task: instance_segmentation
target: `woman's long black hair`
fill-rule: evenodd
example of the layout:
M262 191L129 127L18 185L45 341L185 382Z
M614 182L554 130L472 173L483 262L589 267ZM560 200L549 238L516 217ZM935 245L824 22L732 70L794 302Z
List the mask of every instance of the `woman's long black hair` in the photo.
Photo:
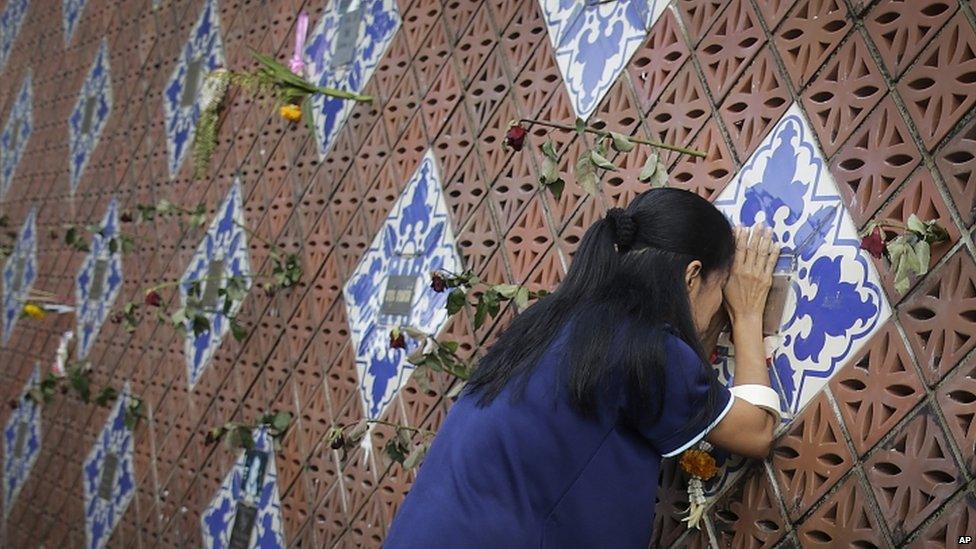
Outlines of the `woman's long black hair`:
M703 280L717 273L727 273L734 257L735 242L729 221L713 204L691 192L673 188L655 188L638 195L625 210L613 208L585 232L566 276L555 291L518 314L485 355L466 386L468 392L478 396L479 405L488 405L511 382L518 382L522 388L547 347L567 322L571 322L566 356L570 367L566 377L571 402L585 415L595 410L600 393L612 379L622 380L629 400L640 406L644 420L656 421L661 411L666 339L665 322L700 356L703 369L708 367L692 314L685 281L686 266L693 260L701 260ZM707 413L714 400L714 393L702 413ZM621 326L626 326L626 332L620 335Z

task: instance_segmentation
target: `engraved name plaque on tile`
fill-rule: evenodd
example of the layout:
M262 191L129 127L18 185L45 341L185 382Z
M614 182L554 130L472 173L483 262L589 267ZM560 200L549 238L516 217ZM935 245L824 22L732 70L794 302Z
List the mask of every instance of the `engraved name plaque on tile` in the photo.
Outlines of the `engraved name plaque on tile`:
M411 311L411 305L416 285L417 277L412 275L389 275L386 288L380 310L380 314L392 315L409 316Z
M188 107L194 105L201 79L204 59L197 58L190 61L187 65L187 71L181 98L181 107Z
M763 336L777 335L783 323L783 316L786 303L793 280L796 274L796 263L795 256L785 253L780 255L775 266L771 286L768 293L763 315Z
M81 132L87 134L91 129L97 102L97 98L92 96L86 97L82 119Z
M224 259L214 259L209 262L208 270L204 284L204 290L201 302L204 308L208 310L213 310L217 308L219 297L219 292L224 274Z
M237 503L236 511L230 539L228 545L228 549L249 549L251 546L251 538L256 520L257 508L245 502L242 501Z
M9 148L10 151L16 151L17 141L19 136L21 123L21 118L14 118L12 125L12 130L10 135Z
M96 301L101 299L104 291L107 268L108 268L108 259L100 258L95 261L90 289L89 300Z
M19 255L16 259L12 284L11 292L17 292L21 289L24 273L26 266L26 259L23 255Z
M13 454L15 459L19 459L23 454L24 447L26 442L26 438L28 430L28 426L26 421L19 421L17 426Z
M346 1L340 5L342 15L339 21L335 40L336 44L332 61L332 67L337 68L353 62L357 47L361 25L363 20L363 9L359 0Z
M112 496L112 492L114 487L116 474L119 463L119 457L115 452L110 452L105 455L102 466L101 476L99 480L97 491L98 496L105 500L111 500Z

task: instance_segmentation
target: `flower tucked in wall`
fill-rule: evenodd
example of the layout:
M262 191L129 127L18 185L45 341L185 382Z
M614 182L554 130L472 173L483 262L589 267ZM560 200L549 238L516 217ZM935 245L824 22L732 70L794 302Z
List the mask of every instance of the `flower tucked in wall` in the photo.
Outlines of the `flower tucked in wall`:
M923 222L915 214L911 214L905 225L889 220L879 220L869 223L862 234L861 248L867 251L876 259L887 258L894 271L894 288L903 295L909 288L912 276L922 276L928 272L932 246L949 241L949 233L935 220Z

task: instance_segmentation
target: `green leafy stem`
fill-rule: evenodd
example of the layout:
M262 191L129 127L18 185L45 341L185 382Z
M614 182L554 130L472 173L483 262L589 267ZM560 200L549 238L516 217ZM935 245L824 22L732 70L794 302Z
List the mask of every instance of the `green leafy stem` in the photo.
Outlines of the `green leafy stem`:
M92 402L101 407L108 408L120 395L119 391L110 385L104 386L93 395L91 384L91 369L87 363L75 363L66 368L65 375L61 376L50 373L36 385L28 390L24 397L40 404L49 404L58 393L66 394L70 391L75 392L80 400L87 404ZM144 417L144 404L141 398L130 395L123 409L125 426L132 431L137 425L139 420Z
M254 447L254 431L263 428L267 429L268 434L272 437L275 451L280 453L282 441L293 421L293 415L286 411L274 411L263 414L255 423L235 422L228 422L207 432L205 443L212 444L223 439L228 448L232 449L239 448L249 450Z

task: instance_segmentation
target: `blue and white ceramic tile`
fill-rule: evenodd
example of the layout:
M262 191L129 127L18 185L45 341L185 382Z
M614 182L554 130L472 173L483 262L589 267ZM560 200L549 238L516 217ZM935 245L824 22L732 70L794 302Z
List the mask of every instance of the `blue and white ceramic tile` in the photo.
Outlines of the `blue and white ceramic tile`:
M251 284L251 273L246 233L243 229L245 221L243 215L240 182L236 178L216 216L192 258L181 280L180 289L182 303L186 307L188 293L196 280L205 287L212 277L208 274L212 260L223 260L223 271L219 282L223 288L228 277L244 277L248 289ZM236 301L225 316L221 311L204 312L210 324L210 329L196 336L188 325L185 343L185 349L188 377L188 384L191 390L198 380L229 330L229 319L236 315L242 302Z
M18 406L13 412L8 420L3 432L4 446L3 490L4 500L4 515L8 516L21 489L29 476L41 449L41 412L39 404L26 396L29 390L40 383L40 369L38 364L21 392ZM20 429L24 429L19 455L16 450L18 436Z
M182 164L185 154L192 144L194 130L202 109L200 89L204 79L209 72L225 64L220 34L219 15L215 0L210 0L205 3L167 85L164 94L164 107L166 123L168 163L170 177L174 177ZM196 97L190 105L184 105L183 95L187 83L188 67L195 62L200 62Z
M437 163L429 150L343 289L355 350L359 386L366 414L371 418L379 418L414 369L405 359L418 343L407 337L408 349L390 349L389 332L395 326L411 326L430 334L437 334L447 322L446 293L436 293L429 287L430 273L435 270L460 271L461 261L456 251L454 234L444 199ZM404 275L416 277L408 315L381 314L381 306L389 276Z
M260 489L252 488L248 491L245 476L250 470L246 465L247 452L242 452L232 469L225 478L218 492L206 510L202 513L200 521L203 535L204 547L208 549L225 549L229 547L238 502L246 502L254 506L257 510L254 528L248 548L277 549L285 546L273 442L266 429L260 429L254 434L255 450L266 453L267 457L266 469ZM253 497L247 492L257 492L257 497Z
M401 20L396 0L332 0L324 12L318 24L311 33L305 49L306 70L308 79L318 85L359 93L364 89L401 24ZM335 138L354 106L354 102L320 95L316 95L313 101L313 111L320 158L324 158L333 144ZM343 14L360 8L363 12L356 22L359 31L354 31L355 49L349 63L342 65L335 65L332 60L337 48L337 35L340 27L339 23Z
M0 13L0 72L4 69L22 25L29 5L28 0L8 0Z
M125 424L125 411L130 399L130 389L127 383L115 404L94 446L83 463L83 478L85 505L86 547L90 549L100 549L105 547L112 533L135 494L135 485L133 451L133 433ZM103 468L106 458L110 453L118 459L114 479L111 480L109 498L103 498L99 493Z
M63 0L62 16L63 20L64 40L66 46L70 44L74 33L81 18L82 13L88 0Z
M32 76L29 71L21 85L0 137L0 200L4 197L11 184L33 129L32 108Z
M37 276L37 249L35 220L36 216L36 210L32 209L22 226L12 253L8 258L3 270L3 322L2 343L7 343L20 316L26 296L30 293ZM22 263L23 269L17 269Z
M93 152L97 145L108 119L112 106L112 83L110 75L108 49L107 42L103 41L96 55L92 66L80 90L78 100L69 120L69 137L70 155L69 168L71 193L76 189ZM83 126L87 102L90 97L94 101L90 124L86 132Z
M772 228L785 253L793 253L796 258L796 275L789 291L778 345L773 354L773 371L786 411L794 415L825 386L829 379L869 338L892 313L872 263L862 250L856 229L801 110L794 103L728 186L714 202L735 224L750 226L761 222ZM722 376L730 381L731 365L726 364Z
M113 199L102 221L100 232L93 235L89 253L84 260L76 278L76 314L78 341L77 356L80 360L86 358L119 293L123 280L121 243L116 240L114 253L110 243L119 236L119 221L117 200ZM96 272L96 266L99 261L105 261L106 269L101 273ZM92 291L98 285L101 289L99 295L92 296ZM100 275L103 279L96 282L95 275Z
M588 119L625 66L644 40L650 29L663 12L667 4L666 0L619 0L611 2L581 2L577 0L539 0L557 61L577 117Z

